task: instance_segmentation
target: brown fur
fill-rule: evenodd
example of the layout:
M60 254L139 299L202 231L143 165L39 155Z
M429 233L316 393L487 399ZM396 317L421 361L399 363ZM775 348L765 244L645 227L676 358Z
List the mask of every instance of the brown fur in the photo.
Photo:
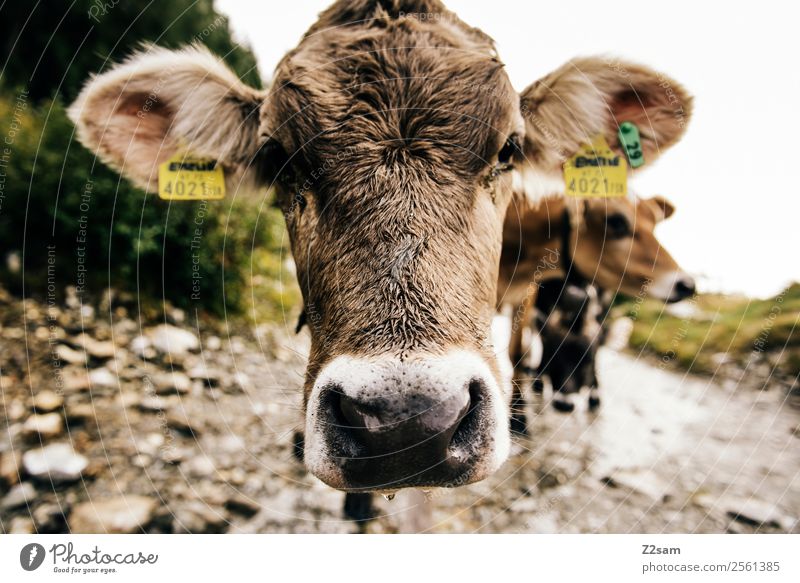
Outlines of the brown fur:
M617 120L652 121L652 127L641 124L649 163L684 131L670 121L659 93L660 76L646 68L628 64L626 77L597 58L575 61L516 95L487 35L466 25L435 0L357 0L335 2L279 64L268 94L247 87L205 51L195 48L177 52L148 48L125 63L91 80L70 110L81 141L139 185L154 191L157 165L180 149L222 161L229 175L229 188L261 178L261 185L275 185L286 220L313 341L305 384L307 396L322 365L339 355L391 355L401 360L411 353L440 354L458 347L479 353L499 378L488 335L495 302L504 218L516 182L518 195L537 196L528 186L535 178L559 178L562 149L569 156L579 142L601 131L614 144ZM523 145L513 158L516 170L498 162L498 153L512 135ZM672 82L687 105L689 98Z

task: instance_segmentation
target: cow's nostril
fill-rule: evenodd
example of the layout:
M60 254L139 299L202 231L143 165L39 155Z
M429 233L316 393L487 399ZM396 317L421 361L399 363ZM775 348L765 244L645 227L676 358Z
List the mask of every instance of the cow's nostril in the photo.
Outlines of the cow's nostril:
M676 292L681 299L689 297L694 295L696 290L694 280L689 278L681 279L676 282L675 289Z
M464 448L468 447L473 440L475 434L478 430L480 419L481 410L485 399L485 387L482 381L478 379L472 379L468 386L468 393L469 395L468 406L460 420L450 442L451 455L459 457L464 454Z

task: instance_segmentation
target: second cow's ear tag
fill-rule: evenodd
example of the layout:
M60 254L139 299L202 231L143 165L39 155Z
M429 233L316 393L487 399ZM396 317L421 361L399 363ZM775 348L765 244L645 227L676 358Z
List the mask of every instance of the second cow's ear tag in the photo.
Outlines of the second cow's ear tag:
M205 159L178 153L159 166L158 194L161 199L180 201L205 200L218 200L225 198L225 187L224 172L220 164L216 160Z
M640 134L637 126L631 122L624 122L619 126L618 135L620 143L626 153L629 163L632 168L638 168L645 164L645 161L641 145Z
M622 158L612 151L603 135L597 135L591 144L582 144L578 151L564 163L564 174L566 193L572 196L590 198L622 197L627 195L627 166Z

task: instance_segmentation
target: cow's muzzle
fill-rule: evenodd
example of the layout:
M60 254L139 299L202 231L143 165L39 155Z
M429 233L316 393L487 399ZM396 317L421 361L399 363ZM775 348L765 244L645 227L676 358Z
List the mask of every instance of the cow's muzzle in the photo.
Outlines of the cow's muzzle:
M405 487L459 486L485 478L505 460L509 450L508 406L490 369L479 355L465 351L457 351L444 356L417 356L401 361L391 358L362 359L339 357L323 368L315 384L308 404L305 461L315 475L333 487L351 491L390 491Z

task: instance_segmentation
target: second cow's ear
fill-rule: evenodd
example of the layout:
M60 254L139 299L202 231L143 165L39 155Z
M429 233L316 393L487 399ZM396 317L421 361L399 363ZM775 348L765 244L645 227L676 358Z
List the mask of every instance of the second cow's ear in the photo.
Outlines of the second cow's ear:
M542 178L559 179L564 161L575 153L582 143L590 143L598 134L602 134L610 146L619 154L624 156L618 136L618 126L623 122L632 122L638 126L646 167L682 137L691 116L692 100L687 91L672 79L645 66L604 58L591 57L572 60L555 71L530 85L521 93L521 110L525 123L526 136L524 150L527 163L525 170L539 179L527 182L542 183ZM537 197L542 193L525 192L530 197Z
M644 201L650 205L653 210L657 222L667 219L673 215L675 211L674 205L668 200L662 196L656 195Z
M121 64L89 80L77 99L69 108L68 114L76 126L79 140L102 160L138 186L150 191L158 190L158 166L178 152L218 161L224 167L229 188L238 188L244 179L250 185L255 175L253 160L258 151L259 115L266 93L244 85L231 70L204 48L192 47L176 51L148 46Z

